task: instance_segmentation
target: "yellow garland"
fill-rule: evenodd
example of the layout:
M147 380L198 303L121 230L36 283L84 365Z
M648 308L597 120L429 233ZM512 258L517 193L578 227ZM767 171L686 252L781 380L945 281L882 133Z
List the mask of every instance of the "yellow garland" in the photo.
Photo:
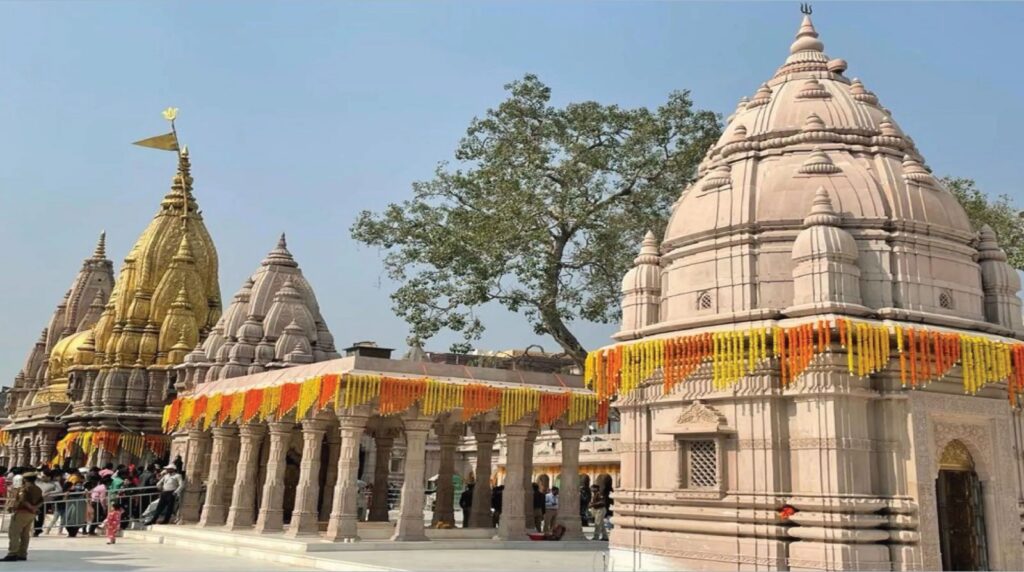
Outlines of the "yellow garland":
M301 385L296 410L296 420L300 420L304 419L311 408L319 398L321 383L321 377L315 377L304 381Z
M208 430L213 424L219 416L222 405L222 394L218 393L208 397L206 413L203 420L203 429Z
M94 449L94 445L92 441L95 432L89 431L84 433L83 434L81 440L81 446L86 456L86 460L90 456Z
M342 380L345 385L342 402L345 408L350 408L367 403L379 395L381 379L380 375L345 375Z
M583 421L591 419L596 416L598 405L596 395L590 394L580 394L575 392L571 394L569 411L567 421L571 425Z
M244 392L238 392L233 394L232 393L231 407L226 421L240 422L244 409Z
M276 419L276 415L280 404L281 394L281 385L264 388L262 399L259 410L260 419L264 421Z
M500 424L502 427L515 422L523 418L527 413L539 410L540 404L540 390L523 387L521 388L507 389L502 392L502 398L500 416Z
M177 429L182 429L191 422L194 411L195 399L191 397L184 399L181 404L181 410L178 418Z
M171 405L169 404L164 406L162 416L161 423L161 427L164 432L168 432L168 421ZM1 446L5 443L0 443Z

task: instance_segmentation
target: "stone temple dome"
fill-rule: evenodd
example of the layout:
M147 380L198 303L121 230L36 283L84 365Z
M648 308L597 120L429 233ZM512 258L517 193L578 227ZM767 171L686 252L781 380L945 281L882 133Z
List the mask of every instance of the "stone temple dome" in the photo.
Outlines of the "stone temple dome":
M1007 265L991 232L980 238L957 200L932 174L913 140L898 127L891 113L861 81L846 77L847 62L829 58L809 16L804 17L784 64L748 98L743 98L698 169L698 178L676 201L659 251L640 256L623 291L624 323L616 338L627 339L704 325L832 312L916 321L1022 336L1017 274ZM662 270L659 285L649 275L652 262Z
M275 248L268 253L255 273L247 279L206 339L185 358L185 364L176 368L184 373L181 385L191 388L198 384L306 363L318 362L341 357L335 349L334 340L322 316L313 290L287 247L286 237L282 234Z

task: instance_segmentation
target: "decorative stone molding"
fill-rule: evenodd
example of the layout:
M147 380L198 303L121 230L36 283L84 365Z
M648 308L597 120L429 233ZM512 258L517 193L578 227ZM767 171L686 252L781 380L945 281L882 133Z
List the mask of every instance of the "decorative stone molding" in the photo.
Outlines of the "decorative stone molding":
M682 410L674 425L663 429L659 429L657 433L679 435L732 433L736 431L728 427L726 418L715 409L697 400Z

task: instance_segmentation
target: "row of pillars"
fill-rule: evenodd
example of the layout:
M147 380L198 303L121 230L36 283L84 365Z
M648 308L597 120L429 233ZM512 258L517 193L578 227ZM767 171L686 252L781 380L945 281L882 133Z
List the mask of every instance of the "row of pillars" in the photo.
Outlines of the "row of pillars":
M359 464L359 444L371 413L356 414L348 411L338 413L338 435L328 437L328 462L323 499L318 508L321 451L330 422L325 419L311 419L300 422L303 442L299 476L290 526L284 531L284 488L287 451L295 422L256 423L213 428L211 432L189 431L186 464L186 489L181 508L182 522L197 522L202 527L224 527L230 530L254 528L259 533L284 532L286 536L317 535L322 515L329 521L325 538L332 541L358 541L357 483ZM400 508L392 540L407 541L427 540L424 519L425 444L433 427L440 443L440 463L437 496L432 524L455 524L453 481L456 451L462 428L448 416L438 419L413 412L400 417L407 445ZM530 423L506 425L507 463L502 515L496 537L507 541L526 539L527 523L532 521L532 449L538 430ZM480 421L471 423L477 446L476 476L470 520L471 528L492 528L490 483L493 448L498 432L496 423ZM579 444L584 428L577 426L558 429L562 442L561 506L579 506ZM377 435L374 495L369 514L370 521L388 521L388 465L395 434L384 432ZM566 528L565 539L582 539L581 523L576 510L560 511L558 522ZM269 434L269 447L260 505L254 509L261 446ZM199 500L203 475L208 474L206 500L200 511ZM514 483L521 483L522 494L510 494ZM202 466L209 457L210 467Z

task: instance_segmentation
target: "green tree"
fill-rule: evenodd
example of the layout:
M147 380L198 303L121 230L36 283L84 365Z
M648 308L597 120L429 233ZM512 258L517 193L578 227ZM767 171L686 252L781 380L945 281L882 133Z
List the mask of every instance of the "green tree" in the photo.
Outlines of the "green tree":
M704 153L720 134L719 117L712 112L695 109L687 91L673 92L658 110L630 109L588 101L559 107L551 106L551 90L536 77L531 74L506 86L508 99L471 122L455 153L455 165L440 163L432 180L413 183L413 198L375 213L362 211L350 230L355 240L387 250L384 265L390 277L402 284L392 295L395 312L410 324L412 340L428 339L444 328L463 333L467 340L478 339L484 328L473 309L495 301L511 311L523 314L538 334L549 335L581 365L587 353L570 327L574 320L608 322L618 319L621 277L628 269L646 230L663 231L670 207L693 177Z
M977 188L974 180L965 178L943 177L942 182L953 194L965 209L973 227L977 230L987 224L995 231L1000 245L1007 254L1009 264L1018 269L1024 269L1024 220L1021 216L1021 212L1014 204L1008 195L999 195L993 199Z

